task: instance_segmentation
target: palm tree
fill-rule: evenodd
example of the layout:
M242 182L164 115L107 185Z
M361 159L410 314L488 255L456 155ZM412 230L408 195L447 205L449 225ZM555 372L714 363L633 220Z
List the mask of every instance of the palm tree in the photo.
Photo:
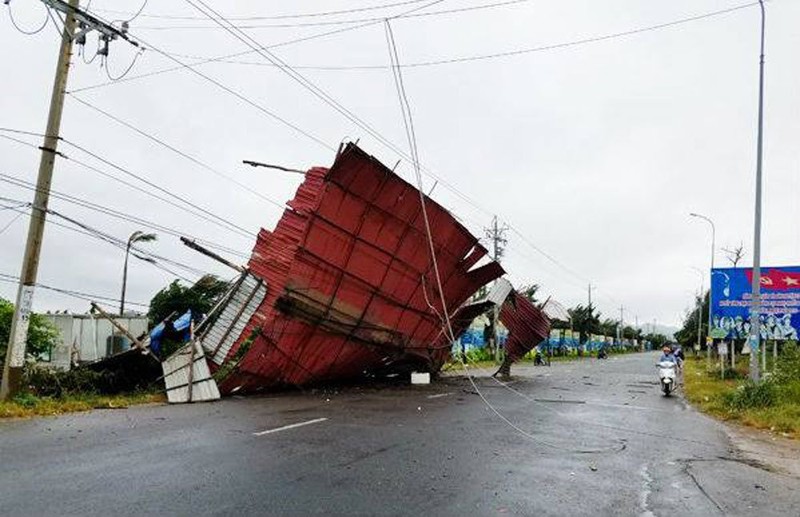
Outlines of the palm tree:
M127 242L124 264L122 287L120 307L120 316L124 315L124 310L126 290L127 281L128 261L132 245L136 243L151 242L157 240L157 235L153 233L146 233L139 231L135 231L130 236ZM153 262L155 261L152 259L144 259Z

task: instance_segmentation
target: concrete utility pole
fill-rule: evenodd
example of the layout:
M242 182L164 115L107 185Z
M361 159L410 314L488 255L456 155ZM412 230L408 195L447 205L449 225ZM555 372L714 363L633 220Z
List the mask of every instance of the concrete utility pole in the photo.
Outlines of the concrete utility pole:
M504 224L500 227L497 216L494 216L491 227L484 229L486 236L492 241L492 256L493 260L499 263L504 254L505 248L508 241L504 234L508 231L508 226ZM498 335L497 325L499 318L499 307L494 307L492 315L492 331L495 350L495 356L496 360L500 360L500 349Z
M69 11L65 18L53 88L51 96L46 132L42 149L35 193L31 214L15 309L12 320L8 345L0 388L0 400L5 400L15 395L19 390L26 351L27 334L37 276L54 163L57 150L67 80L72 53L73 37L75 32L76 22L74 15ZM79 0L70 0L69 6L77 10Z
M750 379L755 382L760 381L759 362L758 354L760 343L760 320L761 298L760 288L761 280L761 218L762 196L762 165L763 143L763 112L765 48L765 8L763 0L759 0L761 16L759 75L758 122L757 145L756 172L753 261L752 279L751 320L750 351Z
M117 28L79 9L79 0L42 0L46 7L64 13L64 22L54 82L50 102L47 126L43 144L28 232L14 314L12 320L0 392L0 400L5 400L15 395L19 390L26 351L27 336L37 276L50 190L62 116L67 81L72 53L73 42L84 45L87 33L94 30L100 32L100 40L103 44L102 54L108 56L108 44L119 37L138 47L138 43L129 39L127 35L127 22Z
M618 339L620 343L622 343L622 339L624 339L624 307L620 305L619 311L620 309L620 321L618 335Z
M492 241L492 257L494 261L499 262L502 257L503 257L508 240L504 237L509 228L504 224L500 227L497 216L494 216L492 222L492 226L484 230L486 236Z

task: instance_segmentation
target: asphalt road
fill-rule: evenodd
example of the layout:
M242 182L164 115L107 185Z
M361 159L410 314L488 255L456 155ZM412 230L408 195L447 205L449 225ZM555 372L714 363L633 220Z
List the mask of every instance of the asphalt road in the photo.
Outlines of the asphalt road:
M752 515L800 516L800 480L740 457L720 425L687 407L679 397L663 398L657 390L653 354L636 354L602 361L588 360L544 367L514 366L515 379L506 387L485 376L476 378L479 395L467 379L446 377L429 386L368 387L228 399L217 403L108 410L51 418L0 422L0 515L112 515L452 515Z

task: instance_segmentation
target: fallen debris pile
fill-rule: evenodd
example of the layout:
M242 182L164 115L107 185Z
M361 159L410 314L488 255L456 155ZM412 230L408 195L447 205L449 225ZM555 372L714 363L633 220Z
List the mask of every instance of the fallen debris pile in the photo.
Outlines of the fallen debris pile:
M302 385L378 374L417 371L436 372L449 359L452 343L443 328L441 299L434 277L418 190L352 143L342 148L331 168L312 168L308 173L273 231L261 230L247 267L208 320L198 327L196 338L202 345L191 358L192 364L204 356L221 393L248 392L277 386ZM478 240L443 207L424 195L446 303L459 333L477 315L500 303L502 319L510 321L509 357L516 359L538 344L548 334L549 322L542 312L508 286L502 299L464 305L482 287L505 274L499 263L486 260L487 253Z

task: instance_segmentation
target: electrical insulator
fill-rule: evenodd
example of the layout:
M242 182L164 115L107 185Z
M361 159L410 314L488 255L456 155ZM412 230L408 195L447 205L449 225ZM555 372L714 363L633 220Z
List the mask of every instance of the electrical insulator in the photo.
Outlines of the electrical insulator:
M76 39L75 41L77 44L82 46L85 45L87 40L86 35L86 26L82 21L79 25L79 34Z
M109 49L108 38L105 36L101 36L102 46L97 52L98 55L107 57L109 53Z

